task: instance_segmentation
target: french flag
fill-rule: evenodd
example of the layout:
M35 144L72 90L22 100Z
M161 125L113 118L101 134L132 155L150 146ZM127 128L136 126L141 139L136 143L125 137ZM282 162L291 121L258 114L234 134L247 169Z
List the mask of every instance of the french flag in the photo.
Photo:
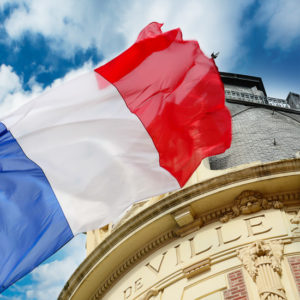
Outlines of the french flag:
M33 100L2 120L0 124L0 292L29 272L79 233L98 228L113 221L133 202L183 187L203 158L221 153L231 146L231 116L224 103L224 89L215 62L203 54L196 41L183 41L180 28L163 33L161 29L162 24L150 23L140 34L137 40L130 48L108 63Z

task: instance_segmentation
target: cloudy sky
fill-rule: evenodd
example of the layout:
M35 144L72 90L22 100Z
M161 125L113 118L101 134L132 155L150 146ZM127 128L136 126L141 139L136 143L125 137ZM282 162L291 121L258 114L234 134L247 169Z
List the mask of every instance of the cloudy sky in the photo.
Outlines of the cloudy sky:
M212 52L221 52L216 61L220 71L252 75L262 77L268 95L285 99L289 91L300 93L300 0L271 0L267 1L243 0L129 0L72 0L0 0L0 116L4 115L48 89L99 65L112 58L132 44L142 28L152 21L157 21L165 24L163 30L181 27L184 39L198 39L201 48L208 56ZM84 236L79 236L68 245L29 275L0 295L0 299L55 299L66 280L84 257Z

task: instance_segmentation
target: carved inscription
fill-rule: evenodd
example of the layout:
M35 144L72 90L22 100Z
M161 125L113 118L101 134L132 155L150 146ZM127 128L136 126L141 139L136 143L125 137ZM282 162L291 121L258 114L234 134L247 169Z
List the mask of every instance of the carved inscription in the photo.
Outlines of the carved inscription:
M177 261L176 265L178 265L184 262L183 261L181 258L180 245L182 244L177 244L179 245L175 246L176 254Z
M267 228L265 228L263 227L263 223L264 215L258 215L260 216L256 216L247 218L244 219L246 223L248 232L248 237L265 233L270 231L272 228L271 226Z
M190 245L191 254L191 258L195 257L195 256L203 253L211 249L212 247L212 245L210 245L205 248L204 249L197 252L196 252L195 248L195 244L194 239L196 237L193 237L189 239Z
M239 235L236 237L230 240L224 240L222 232L222 226L218 226L220 227L215 228L217 232L219 244L219 246L223 246L222 245L230 243L236 241L241 238L241 235Z
M135 281L134 286L130 286L126 288L123 292L124 299L127 299L131 297L131 295L143 287L142 280L142 278L139 278Z
M161 258L158 266L156 267L151 264L151 262L147 263L146 266L146 267L150 268L148 269L154 272L154 274L158 274L159 273L164 259L167 252L164 252L161 256Z
M136 292L141 292L143 287L149 286L149 283L146 284L146 277L149 282L149 276L155 281L157 277L164 273L172 267L174 268L182 266L184 272L187 264L196 265L195 259L199 256L199 262L207 260L209 256L210 251L217 251L219 247L231 246L232 243L242 240L247 241L247 239L255 237L272 231L272 226L268 222L264 214L253 216L248 216L233 223L223 224L212 228L208 231L200 232L196 233L192 236L181 239L180 243L176 244L167 250L150 259L149 261L145 263L141 273L142 275L123 291L123 299L131 299L131 297L136 297ZM202 268L203 271L209 269L209 263L207 268Z

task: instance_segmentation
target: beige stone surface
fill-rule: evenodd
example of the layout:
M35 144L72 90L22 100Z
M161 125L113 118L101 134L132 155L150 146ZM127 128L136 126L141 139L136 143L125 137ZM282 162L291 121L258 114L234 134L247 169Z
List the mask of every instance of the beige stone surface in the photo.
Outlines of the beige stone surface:
M239 267L241 264L236 257L235 250L248 245L254 244L257 239L262 240L272 240L280 238L289 239L291 235L284 221L285 213L278 210L271 209L262 214L258 213L247 216L240 216L228 223L215 222L201 229L182 238L179 238L158 250L139 264L123 277L103 299L138 299L146 292L155 286L156 290L163 289L165 294L176 282L177 295L181 290L181 296L178 298L166 298L165 295L162 299L192 299L193 291L198 291L194 299L200 299L204 295L208 295L228 288L225 278L226 272L235 267ZM196 277L199 282L194 282L194 279L186 280L185 268L195 265L197 268L197 262L204 261L209 258L211 259L211 266ZM199 290L203 291L203 295L200 295ZM235 259L231 258L233 255Z
M298 291L287 258L300 254L299 214L300 202L300 159L263 164L250 165L224 172L218 176L208 177L181 190L164 196L160 199L141 203L128 212L120 222L112 227L103 228L89 235L90 254L73 275L60 295L60 299L146 300L195 299L215 300L260 299L299 299ZM247 266L252 261L255 276ZM242 250L245 254L243 259L238 257ZM241 273L241 278L229 277ZM279 245L277 250L271 245ZM265 292L261 287L268 287Z

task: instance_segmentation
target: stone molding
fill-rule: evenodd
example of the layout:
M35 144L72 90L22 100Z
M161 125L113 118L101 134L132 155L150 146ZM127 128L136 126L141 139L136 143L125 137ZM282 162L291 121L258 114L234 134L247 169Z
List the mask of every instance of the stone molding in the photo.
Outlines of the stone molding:
M209 258L202 260L190 266L183 269L184 276L189 279L199 274L208 270L210 270L211 266L211 259Z
M171 216L177 211L197 201L203 203L209 203L211 195L223 195L223 192L229 191L232 195L235 189L240 190L242 186L247 186L251 187L265 180L264 190L268 192L263 196L268 200L278 200L284 203L285 206L298 205L300 198L298 180L300 172L300 159L292 159L288 160L280 161L265 164L257 165L237 170L233 170L221 175L193 185L185 188L169 195L153 205L146 208L120 226L115 227L113 231L85 260L78 268L66 284L58 299L79 299L81 291L86 291L86 283L90 277L97 273L104 279L98 279L103 283L95 289L97 292L102 289L101 294L102 296L112 285L118 279L136 263L144 257L142 250L138 251L139 254L130 255L130 253L124 254L125 257L129 255L132 262L128 264L128 260L121 262L122 267L113 267L114 271L111 275L99 271L103 260L109 258L113 249L121 244L125 244L129 241L128 237L133 235L158 220L164 216ZM170 218L165 228L170 231L173 238L177 229L185 229L185 226L190 226L189 230L193 230L193 223L195 222L197 229L218 220L225 215L232 212L231 205L228 200L224 201L220 198L220 202L223 206L209 211L207 209L199 210L198 207L195 211L195 221L182 227L181 228L175 223L175 219L172 223ZM292 180L292 184L287 188L283 187L283 193L275 193L271 194L274 185L272 181L286 177L285 182ZM157 248L153 246L147 253L147 255ZM155 233L153 232L151 239L155 239ZM157 235L161 235L163 231L158 231ZM95 291L89 297L94 298ZM121 268L127 264L126 270ZM155 241L149 243L154 245Z
M125 272L132 267L143 258L143 259L149 254L160 247L168 242L175 237L173 230L162 235L138 251L132 256L129 258L110 275L100 286L95 293L91 300L99 300L106 292L117 279Z
M151 290L147 292L145 296L140 299L141 300L150 300L151 298L152 297L157 296L159 294L160 290L152 289Z
M264 196L261 192L247 190L244 191L232 201L233 206L213 211L194 220L195 221L175 230L167 233L159 237L127 259L121 266L116 269L106 281L102 283L94 295L90 300L99 300L119 277L125 272L155 250L168 242L172 239L184 236L199 229L204 226L222 219L226 215L230 214L230 219L240 216L237 214L231 214L231 212L235 210L231 208L235 206L239 209L239 205L244 204L243 199L247 198L247 206L248 208L256 205L249 214L260 211L261 209L282 208L285 200L296 199L300 194L299 192ZM190 278L210 269L212 259L208 258L182 270L185 277ZM188 208L180 209L180 212L187 212L192 211ZM259 199L259 204L264 203L263 206L257 206L257 199ZM179 226L178 222L174 216L178 216L179 214L174 213L173 216ZM248 205L250 199L251 206Z
M136 214L135 210L138 210L140 217L136 219L139 220L147 221L149 217L161 212L172 207L175 207L188 200L219 188L253 179L260 179L266 176L282 174L293 172L300 172L300 159L287 159L269 163L265 163L261 165L257 165L245 168L237 171L233 169L232 172L228 172L196 184L184 188L178 191L171 193L167 193L166 196L152 206L148 207L140 211L143 206L146 206L146 202L143 202L139 205L135 205L131 214L135 216ZM117 233L123 227L127 227L128 223L133 219L126 215L126 221L122 220L117 224L114 227L112 231ZM300 199L300 192L297 198ZM151 212L155 209L155 213Z
M236 197L229 205L213 210L194 218L193 222L187 225L180 227L175 231L178 236L184 236L205 226L216 221L220 221L223 223L225 223L232 219L241 215L251 214L257 212L261 210L273 209L281 209L285 206L293 205L296 200L300 203L300 192L293 192L269 195L264 195L258 191L249 190L245 190ZM297 219L295 216L295 223Z
M219 220L224 223L235 217L241 215L245 215L253 213L260 211L264 209L268 209L272 208L279 209L283 208L283 203L278 195L276 198L269 199L262 194L258 191L248 190L244 190L239 196L235 198L234 203L229 212L225 213Z

